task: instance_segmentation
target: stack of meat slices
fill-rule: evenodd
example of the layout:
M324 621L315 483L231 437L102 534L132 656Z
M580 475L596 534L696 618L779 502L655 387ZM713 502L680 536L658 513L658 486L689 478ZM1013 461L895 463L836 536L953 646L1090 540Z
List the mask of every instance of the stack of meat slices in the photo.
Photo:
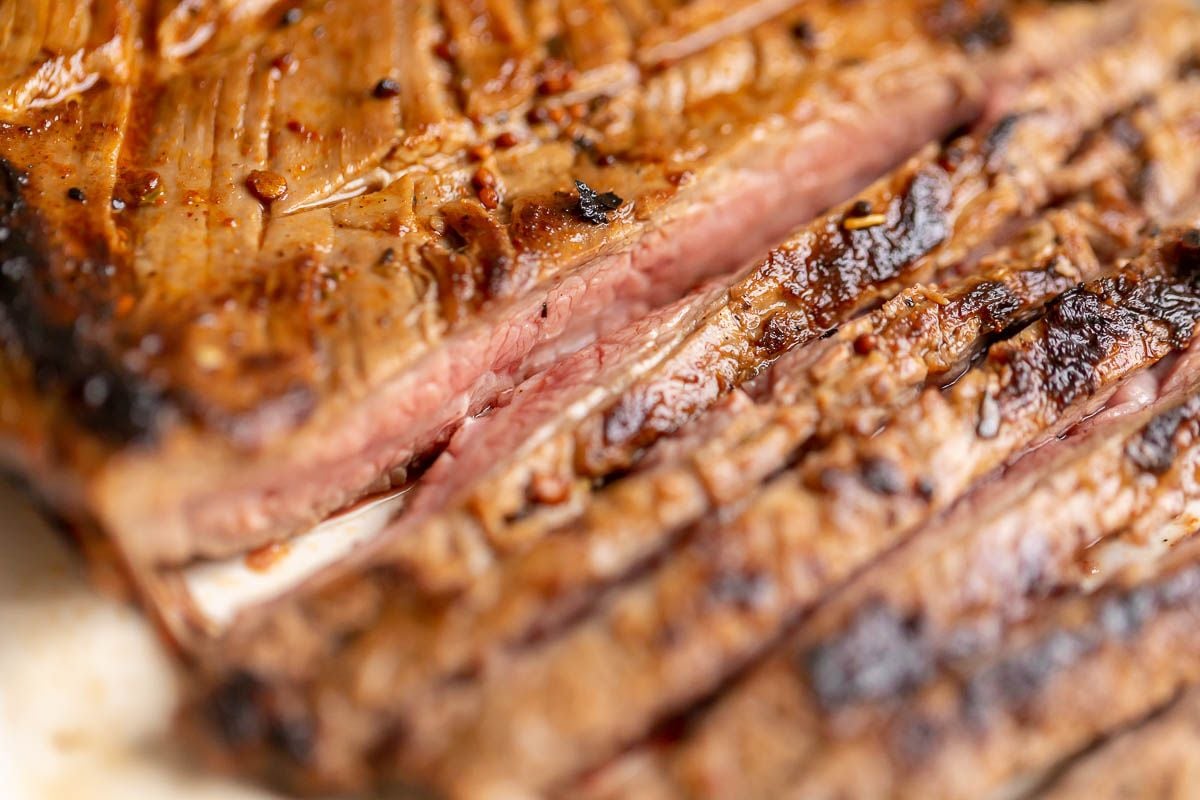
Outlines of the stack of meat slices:
M17 45L40 57L66 45L12 25L0 153L7 164L0 277L1 431L13 461L74 525L105 537L179 653L189 689L182 732L211 763L309 793L415 788L453 797L1087 797L1191 774L1200 665L1200 326L1200 16L1186 2L862 2L373 3L385 26L351 0L292 6L214 2L97 4L77 62L63 55L30 72ZM374 492L405 490L381 533L278 597L245 608L227 628L207 627L180 588L188 563L280 540ZM213 154L202 166L179 152L193 137Z

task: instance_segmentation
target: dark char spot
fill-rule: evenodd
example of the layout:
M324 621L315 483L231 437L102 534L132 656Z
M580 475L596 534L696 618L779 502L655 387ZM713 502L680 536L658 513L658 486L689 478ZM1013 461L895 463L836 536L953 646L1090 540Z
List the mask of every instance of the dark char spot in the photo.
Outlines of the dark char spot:
M919 618L903 618L891 607L878 600L866 605L849 624L847 630L836 637L818 644L802 655L802 665L810 676L812 688L821 704L828 709L868 701L882 700L906 694L916 689L931 677L935 664L934 654L923 639Z
M1193 414L1194 401L1159 415L1152 420L1126 445L1125 454L1139 468L1156 475L1165 474L1171 467L1177 455L1176 436L1182 422Z
M122 441L148 441L157 433L167 400L157 386L117 365L105 350L87 340L81 332L83 315L56 302L49 265L52 255L41 233L43 223L22 197L20 176L8 163L0 160L0 230L7 232L0 240L0 341L12 342L31 363L40 389L61 392L78 422L101 436ZM77 272L106 276L112 272L102 260L77 264Z
M992 10L983 14L970 26L958 34L958 41L963 48L969 51L974 52L1006 46L1012 42L1012 28L1010 20L1006 14L998 10Z
M903 491L906 485L906 479L904 473L895 463L888 459L879 457L873 457L865 459L861 467L863 481L867 488L876 493L889 496L896 495Z
M621 206L624 200L613 192L599 193L582 181L576 180L575 184L578 192L577 214L581 219L594 225L601 225L606 224L610 221L609 214Z
M217 690L211 695L208 708L212 720L224 741L234 747L249 745L261 740L266 730L265 714L262 705L265 688L258 678L246 671L238 671L225 680Z

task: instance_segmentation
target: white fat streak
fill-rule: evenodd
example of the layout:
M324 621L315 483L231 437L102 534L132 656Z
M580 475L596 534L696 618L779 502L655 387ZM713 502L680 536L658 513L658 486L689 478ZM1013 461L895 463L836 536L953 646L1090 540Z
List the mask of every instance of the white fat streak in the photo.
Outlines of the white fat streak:
M245 556L200 563L187 568L182 572L183 584L194 607L216 631L222 630L244 609L277 597L294 588L319 571L349 554L352 550L378 535L395 516L403 502L406 491L402 491L370 501L322 523L310 531L289 541L283 550L268 567L256 569L248 565Z

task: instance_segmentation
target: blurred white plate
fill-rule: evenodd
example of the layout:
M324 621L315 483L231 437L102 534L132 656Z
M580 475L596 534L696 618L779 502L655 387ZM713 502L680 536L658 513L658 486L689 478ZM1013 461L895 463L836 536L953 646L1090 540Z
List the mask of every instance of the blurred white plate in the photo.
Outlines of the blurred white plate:
M278 796L200 773L171 743L169 729L177 697L176 680L169 661L148 625L135 610L96 593L87 583L77 555L39 519L18 492L0 482L0 799L15 800L261 800Z

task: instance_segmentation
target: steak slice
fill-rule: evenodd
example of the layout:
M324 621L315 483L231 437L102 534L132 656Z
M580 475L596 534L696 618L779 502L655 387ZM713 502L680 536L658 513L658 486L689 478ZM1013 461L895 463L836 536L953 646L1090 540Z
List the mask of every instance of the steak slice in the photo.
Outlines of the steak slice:
M190 3L184 5L105 0L82 12L89 22L58 34L47 24L6 26L0 212L10 236L3 241L6 369L2 451L56 506L113 534L127 558L140 564L230 553L304 528L371 489L527 375L716 274L726 274L797 225L1043 71L1126 32L1145 4L985 3L1009 34L974 37L985 10L973 8L949 21L929 16L928 2L863 2L845 26L839 1L792 7L747 2L677 14L652 5L563 4L545 15L543 3L381 2L342 0L281 10L270 4ZM56 5L37 0L31 15L43 20Z
M920 720L907 705L944 663L948 674L992 656L1009 628L1044 618L1047 596L1091 591L1131 568L1154 563L1200 528L1200 488L1194 479L1200 462L1200 403L1194 395L1200 381L1193 367L1184 383L1167 381L1159 397L1132 417L1119 418L1027 457L998 485L988 487L906 547L879 560L826 603L790 640L719 699L713 708L686 722L687 732L665 749L647 749L587 780L595 796L624 793L644 797L651 786L662 796L762 797L797 796L908 796L925 782L950 796L966 796L1056 763L1048 757L1036 763L999 763L983 755L970 773L951 737L931 737L924 752L908 752L919 744ZM944 759L945 774L920 772L926 757ZM971 709L964 707L964 725L972 725Z
M1113 734L1069 764L1045 786L1039 787L1036 796L1054 800L1086 799L1107 800L1136 796L1140 793L1165 799L1185 798L1196 780L1197 730L1200 726L1200 692L1189 689L1147 718Z
M824 325L802 324L793 333L803 341L844 320L850 307L896 290L903 282L955 264L962 254L987 247L988 240L1047 202L1052 192L1067 193L1067 178L1091 175L1077 162L1061 165L1089 128L1177 68L1165 49L1145 39L1141 44L1101 58L1055 81L1028 107L1057 109L1002 122L981 134L955 141L942 150L914 160L865 193L875 204L919 209L924 227L955 233L925 249L902 253L892 238L904 238L905 222L886 232L842 231L849 204L814 222L794 240L773 252L759 269L729 292L722 302L679 347L708 346L717 335L726 343L709 351L723 358L737 352L746 357L736 365L743 377L766 369L780 353L758 348L764 336L783 329L765 322L766 333L729 326L733 307L739 325L754 315L733 297L786 296L792 285L797 312L774 311L772 318L824 317ZM689 514L698 515L710 506L702 495L711 493L727 503L738 496L736 477L717 475L718 465L705 468L703 492L669 477L659 486L627 487L620 470L593 471L594 457L607 449L591 435L606 424L614 404L619 408L650 383L673 379L678 363L678 347L630 382L613 382L590 393L586 408L567 396L543 398L543 404L570 406L554 436L539 428L536 454L522 448L510 458L489 461L487 476L445 465L456 490L448 490L437 467L419 491L414 513L399 518L379 546L389 559L432 594L461 591L480 571L581 516L594 482L619 483L618 497L588 515L612 529L654 519L648 504L671 516L673 503L702 503ZM1146 131L1188 153L1187 112L1165 108L1175 119L1154 115L1142 122ZM1112 133L1097 138L1098 152L1083 161L1115 172L1131 158L1127 147L1098 147L1116 141ZM701 369L696 380L670 390L672 401L705 405L695 397L717 391ZM744 474L746 485L755 485L755 469L770 471L805 441L799 430L778 441L781 452ZM821 345L850 348L871 323L856 323L857 328ZM808 387L786 388L787 379L777 378L776 401L786 404ZM499 418L462 437L461 448L475 447L490 425L509 425ZM1173 152L1165 155L1182 181L1198 172ZM707 432L684 437L698 443L725 419L743 415L723 413L703 423ZM894 273L871 275L871 262L893 257ZM631 465L639 470L665 458L654 450L644 464L641 449ZM748 436L758 423L744 423L728 434L731 441ZM1111 216L1136 229L1138 217L1114 208ZM860 391L864 416L858 425L869 425L870 397ZM1044 170L1035 174L1028 149L1035 145ZM662 516L659 528L673 528L687 520ZM1193 90L1177 87L1163 102L1169 104ZM1006 178L1018 163L1025 179L1019 184ZM794 358L804 361L820 348L796 349ZM773 380L794 368L785 363L767 374ZM1151 157L1137 179L1152 187L1156 182L1147 178ZM803 412L782 412L803 429ZM825 286L854 286L837 298ZM946 210L928 195L951 196ZM539 494L546 485L559 489L543 501ZM1126 60L1139 66L1134 76L1120 66ZM689 447L676 441L670 449L679 454ZM874 368L883 371L887 363L882 352ZM1085 115L1075 110L1084 103L1092 106ZM843 391L830 378L828 392ZM1010 144L1002 150L996 141L1005 136ZM977 155L987 147L992 151L987 160ZM727 446L716 442L710 450L721 452ZM981 299L964 297L964 308ZM423 491L437 500L421 503ZM789 270L775 269L781 261L790 264ZM730 458L729 469L737 472L736 458ZM439 512L429 520L422 511Z
M314 620L280 612L235 639L249 656L231 668L226 644L216 662L214 709L226 708L228 693L243 694L250 680L258 711L237 705L254 720L282 717L308 731L324 731L333 723L309 702L319 695L324 710L335 692L340 720L367 737L355 741L318 739L304 760L306 777L337 782L363 780L360 747L383 759L381 767L421 776L463 792L482 791L504 776L521 775L534 786L550 784L596 762L672 710L703 694L774 638L786 623L834 582L954 501L978 479L1044 437L1069 425L1107 397L1126 377L1189 341L1199 307L1191 268L1190 235L1172 233L1118 273L1068 292L1051 304L1043 320L991 349L988 359L945 393L930 388L877 437L847 434L771 483L736 518L704 527L662 567L614 596L595 616L544 643L535 642L504 666L480 665L412 705L395 691L394 673L407 659L403 644L412 627L390 609L378 583L351 578L309 608L329 620L325 642L300 632ZM355 596L387 621L349 637L338 621ZM353 642L347 655L329 661L330 671L314 685L306 663L320 670L325 647L336 640ZM226 719L223 729L246 754L266 755L256 734L233 731ZM570 719L555 712L572 707Z

